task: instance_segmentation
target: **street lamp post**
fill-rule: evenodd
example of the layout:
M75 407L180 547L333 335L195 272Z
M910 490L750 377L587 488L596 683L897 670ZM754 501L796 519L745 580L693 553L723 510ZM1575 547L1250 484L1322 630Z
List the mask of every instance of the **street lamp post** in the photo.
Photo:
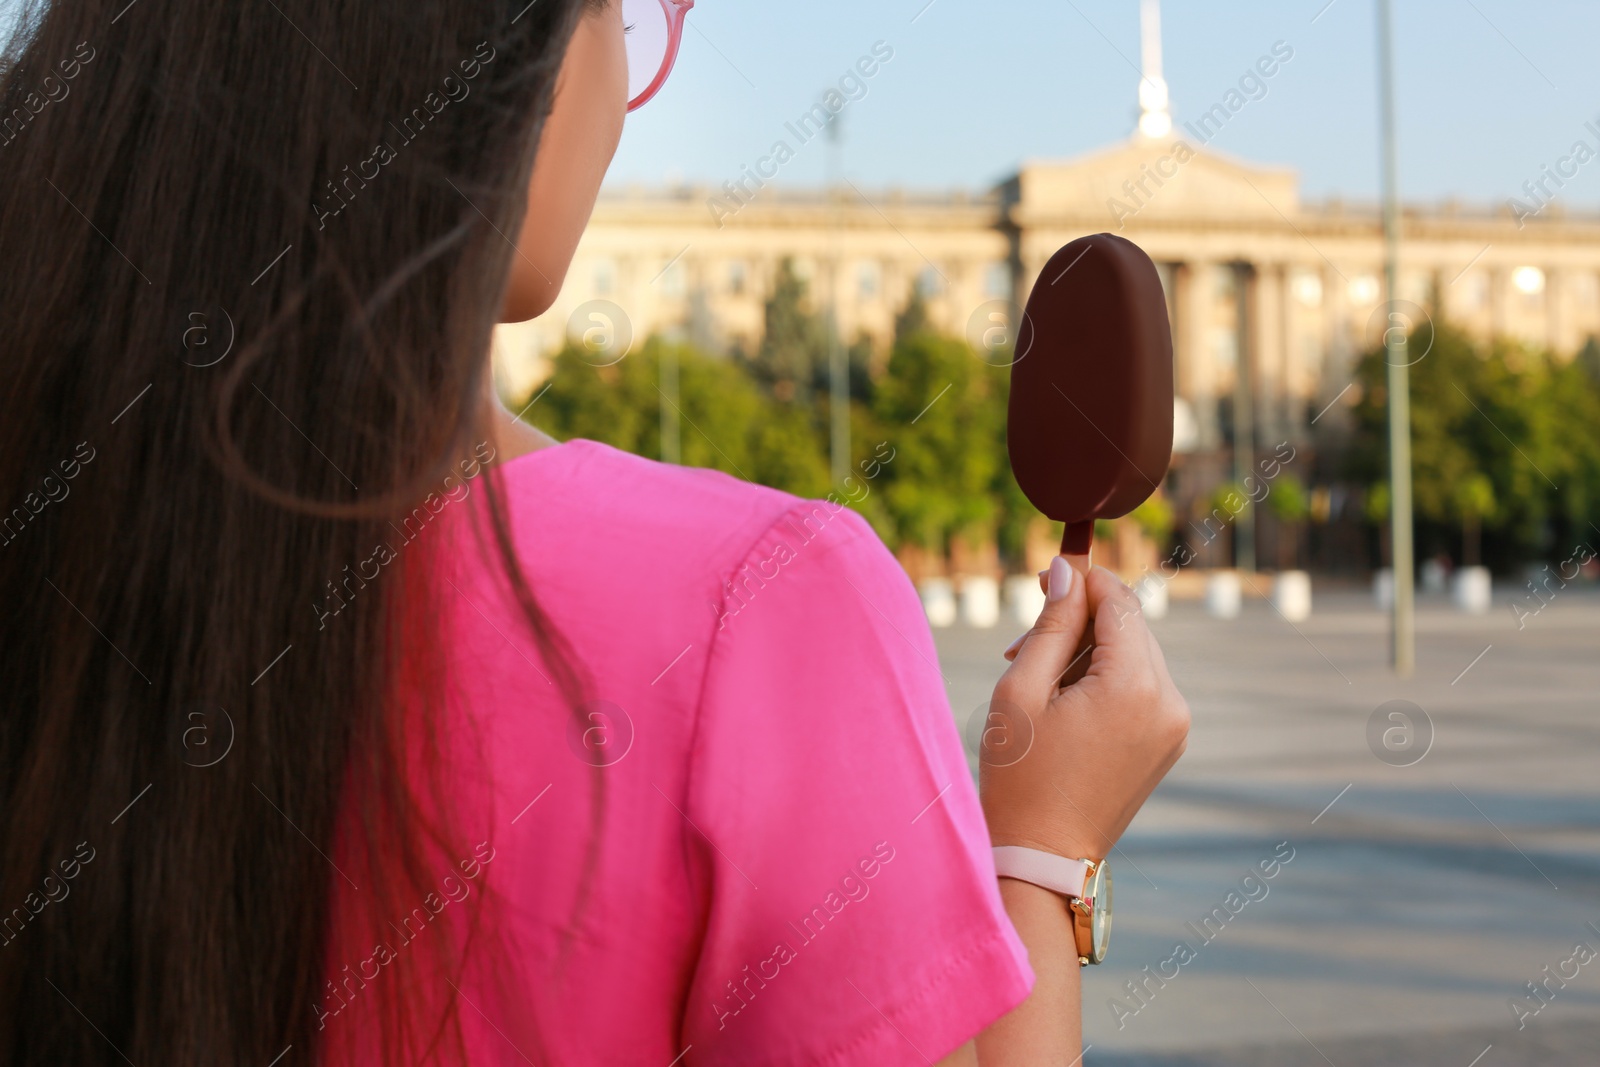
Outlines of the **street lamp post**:
M1399 677L1410 677L1415 664L1413 529L1407 341L1398 308L1399 206L1398 202L1391 14L1389 0L1377 0L1382 152L1383 211L1387 313L1384 338L1387 381L1391 498L1391 537L1393 582L1392 655L1394 668Z
M1247 495L1254 471L1255 416L1254 403L1256 348L1257 339L1250 325L1255 316L1254 301L1258 298L1255 279L1251 271L1242 265L1231 266L1235 282L1237 321L1235 330L1236 348L1233 418L1234 481ZM1255 507L1247 506L1235 525L1235 568L1248 575L1253 574L1257 568Z
M848 355L840 338L839 297L841 262L840 233L840 197L838 191L842 132L840 115L834 115L827 125L828 145L828 168L827 195L829 199L830 222L831 268L829 272L828 317L830 400L830 474L835 487L841 486L851 471L850 442L850 397Z
M662 461L671 464L681 464L681 446L679 364L676 346L667 344L661 351L659 369L661 402L659 406L660 412L660 449Z

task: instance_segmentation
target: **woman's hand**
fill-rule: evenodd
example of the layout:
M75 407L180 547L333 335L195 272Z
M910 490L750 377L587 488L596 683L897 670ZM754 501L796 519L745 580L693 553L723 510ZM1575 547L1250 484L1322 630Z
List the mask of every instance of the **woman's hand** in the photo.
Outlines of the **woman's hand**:
M995 689L980 754L980 793L993 845L1024 845L1072 858L1104 859L1158 783L1184 752L1190 720L1188 705L1174 687L1135 594L1109 571L1097 567L1080 576L1058 555L1050 568L1047 604ZM1093 645L1083 643L1087 619L1093 618ZM1065 688L1057 688L1064 675L1071 679Z

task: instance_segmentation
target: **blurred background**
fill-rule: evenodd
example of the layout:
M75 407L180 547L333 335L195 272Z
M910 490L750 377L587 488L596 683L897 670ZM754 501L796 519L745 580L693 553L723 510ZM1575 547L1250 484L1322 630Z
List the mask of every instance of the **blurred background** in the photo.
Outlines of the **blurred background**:
M699 0L667 89L630 119L610 180L554 310L496 336L499 385L515 411L557 437L579 436L857 507L895 552L923 597L957 722L971 742L1009 642L1039 610L1037 579L1061 535L1017 490L1005 458L1008 369L1030 342L1021 308L1051 253L1084 233L1118 232L1150 253L1165 285L1176 359L1175 456L1162 491L1129 517L1098 526L1095 557L1137 587L1196 718L1189 753L1114 853L1118 906L1111 960L1087 976L1087 1064L1600 1064L1600 670L1600 70L1592 61L1600 7L1504 0L1398 0L1393 13L1399 245L1392 307L1385 266L1377 11L1374 0L1202 3L1197 0L893 0L744 4ZM1404 353L1410 387L1414 562L1395 582L1386 341ZM1416 583L1414 664L1394 664L1395 590Z

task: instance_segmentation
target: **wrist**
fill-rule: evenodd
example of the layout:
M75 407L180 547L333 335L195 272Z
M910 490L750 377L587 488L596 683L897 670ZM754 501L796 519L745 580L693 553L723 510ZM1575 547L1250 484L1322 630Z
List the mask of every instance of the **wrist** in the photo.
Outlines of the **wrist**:
M1043 798L1007 788L1008 783L988 781L980 791L980 799L992 846L1018 846L1037 849L1072 859L1103 859L1111 843L1076 810L1077 806L1068 799L1070 806L1049 803L1050 792Z
M1092 843L1089 835L1079 835L1068 832L1042 834L1035 832L1007 832L990 829L991 847L1014 846L1038 850L1068 859L1098 860L1105 858L1097 843Z
M1001 876L999 883L1002 901L1009 915L1015 920L1027 914L1042 928L1064 933L1066 941L1070 941L1073 922L1068 903L1060 894L1030 882Z
M978 1036L978 1053L981 1064L1017 1064L1068 1063L1081 1052L1081 970L1072 921L1064 900L1057 895L1025 882L1000 878L999 891L1006 913L1026 950L1029 965L1035 975L1034 987L1025 1001Z
M996 846L993 850L995 871L1003 888L1007 881L1027 884L1050 893L1066 904L1081 965L1096 964L1105 960L1110 927L1112 881L1108 861L1083 858L1070 859L1051 852L1026 846Z

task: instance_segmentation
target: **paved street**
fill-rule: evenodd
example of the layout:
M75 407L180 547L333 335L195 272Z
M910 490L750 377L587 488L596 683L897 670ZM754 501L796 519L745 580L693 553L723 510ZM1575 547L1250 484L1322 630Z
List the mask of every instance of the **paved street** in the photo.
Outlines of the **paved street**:
M1195 717L1188 754L1133 825L1115 856L1116 915L1110 962L1089 971L1084 1000L1088 1067L1372 1064L1453 1067L1593 1066L1600 1063L1600 956L1600 887L1600 594L1570 589L1519 628L1505 587L1489 616L1460 616L1442 600L1421 601L1416 678L1399 683L1387 669L1387 621L1364 592L1318 592L1315 615L1294 627L1257 599L1234 622L1211 621L1196 604L1175 603L1168 618L1152 624ZM1000 652L1021 627L935 631L958 721L985 702L1002 666ZM1369 721L1380 706L1399 698L1422 708L1433 729L1402 704L1384 710L1369 742ZM1543 1001L1530 998L1527 983L1543 981Z

